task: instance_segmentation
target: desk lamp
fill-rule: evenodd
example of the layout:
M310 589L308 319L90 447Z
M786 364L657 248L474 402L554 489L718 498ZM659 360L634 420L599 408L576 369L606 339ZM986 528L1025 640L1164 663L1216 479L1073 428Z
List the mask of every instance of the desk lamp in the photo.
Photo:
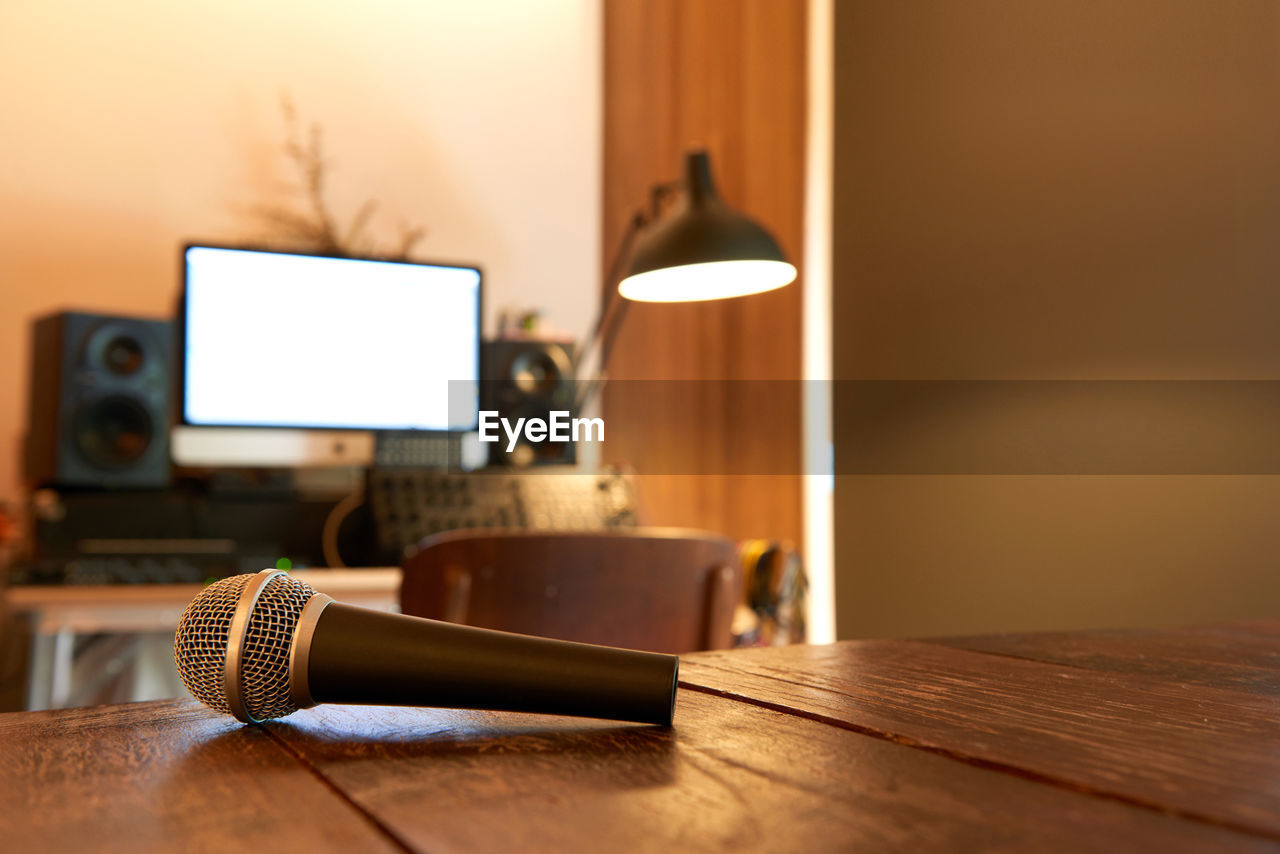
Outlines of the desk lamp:
M655 185L651 190L650 209L635 211L609 273L605 306L583 351L584 357L600 347L598 368L577 402L579 412L603 384L610 352L630 301L649 302L693 302L745 296L779 288L796 279L797 269L788 262L772 235L754 221L729 207L716 193L708 154L705 150L693 150L686 155L684 180ZM679 190L682 198L665 213L661 209L664 201Z

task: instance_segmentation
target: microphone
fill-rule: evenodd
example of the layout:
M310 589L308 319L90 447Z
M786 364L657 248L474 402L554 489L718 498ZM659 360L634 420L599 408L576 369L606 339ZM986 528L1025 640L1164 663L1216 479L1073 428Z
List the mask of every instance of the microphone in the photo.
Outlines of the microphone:
M322 703L439 707L545 713L670 725L673 717L679 659L675 656L527 636L366 609L340 603L282 571L267 569L255 574L232 575L205 588L183 611L175 638L175 662L184 685L202 704L248 723L258 723Z

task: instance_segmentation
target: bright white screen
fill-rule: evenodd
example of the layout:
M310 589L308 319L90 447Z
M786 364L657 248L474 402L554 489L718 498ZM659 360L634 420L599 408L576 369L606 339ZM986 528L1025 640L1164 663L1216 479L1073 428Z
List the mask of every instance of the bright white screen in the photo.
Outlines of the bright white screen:
M388 429L466 430L476 427L477 411L480 273L477 269L293 255L192 246L186 250L186 282L184 412L186 422L197 425Z

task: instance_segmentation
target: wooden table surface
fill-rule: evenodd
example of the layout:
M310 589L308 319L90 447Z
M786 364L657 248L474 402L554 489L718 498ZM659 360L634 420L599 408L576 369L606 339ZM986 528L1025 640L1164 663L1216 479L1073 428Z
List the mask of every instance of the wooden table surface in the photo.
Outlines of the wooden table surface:
M1161 851L1280 850L1280 620L1174 630L1012 635L930 641L878 641L698 654L684 657L674 729L502 713L331 706L308 710L260 727L246 727L185 700L0 716L0 849L7 851L703 851L1027 851Z

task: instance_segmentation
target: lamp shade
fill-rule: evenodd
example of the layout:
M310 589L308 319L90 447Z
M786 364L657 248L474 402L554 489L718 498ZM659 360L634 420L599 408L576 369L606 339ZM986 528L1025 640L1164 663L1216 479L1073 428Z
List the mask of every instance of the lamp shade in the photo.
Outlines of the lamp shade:
M618 292L630 300L650 302L680 302L720 299L758 293L782 287L795 279L797 271L786 259L773 237L754 221L728 207L716 193L706 151L693 151L687 156L684 194L673 210L649 225L638 236Z

